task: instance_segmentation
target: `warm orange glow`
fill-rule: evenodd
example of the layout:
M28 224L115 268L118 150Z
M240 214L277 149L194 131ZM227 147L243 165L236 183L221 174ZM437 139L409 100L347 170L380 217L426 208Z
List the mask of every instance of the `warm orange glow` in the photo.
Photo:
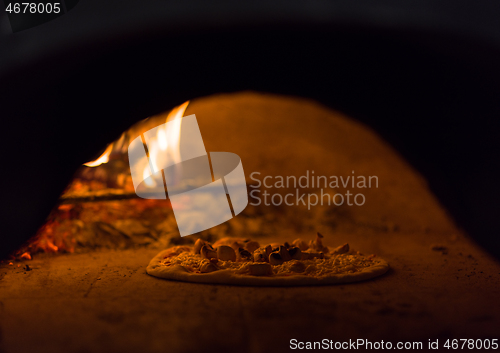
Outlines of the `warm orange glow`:
M88 167L95 167L100 165L109 161L109 155L110 155L113 148L113 143L112 143L110 144L109 144L104 152L100 157L93 161L85 163L84 165Z
M158 179L152 178L145 178L151 175L150 167L153 173L158 172L160 166L175 164L181 162L180 146L181 120L190 101L186 102L172 109L165 118L164 115L155 117L140 122L122 134L119 139L108 145L102 155L96 160L83 164L88 167L97 167L115 158L122 158L127 152L129 141L134 138L153 128L152 124L167 122L170 124L160 125L155 135L149 138L147 144L149 157L144 169L145 187L150 188L157 187ZM69 204L60 204L57 210L57 215L46 222L39 230L31 242L19 250L15 256L20 260L30 260L35 253L40 252L52 253L61 252L75 252L76 240L73 235L81 229L70 220L75 218L75 214L81 211L79 207ZM85 193L95 187L87 182L77 181L71 185L74 191ZM140 200L133 208L136 213L143 207L156 207L157 203L163 200ZM102 220L112 216L106 215L99 218ZM124 177L123 172L116 177ZM127 184L123 187L127 190ZM130 180L130 187L133 187Z
M145 167L143 174L144 182L147 187L151 188L156 186L156 183L154 179L152 178L148 178L149 174L148 170L149 166Z
M167 162L179 163L181 161L180 150L181 119L190 101L188 101L171 110L166 119L166 122L172 122L169 124L158 128L156 136L148 141L149 160L154 171L155 172L159 170L159 165L164 165L168 164ZM156 186L156 182L151 178L145 180L146 187L152 188ZM143 173L144 177L149 176L149 165L146 165Z
M28 252L23 253L20 257L22 259L30 260L32 259L30 253Z
M150 142L149 151L149 157L152 165L155 170L159 170L157 167L161 159L166 158L172 159L176 163L180 161L180 148L179 150L180 137L181 119L190 102L186 100L186 102L176 107L170 111L166 119L166 122L173 120L175 121L167 127L158 129L156 138ZM100 157L93 161L83 164L88 167L95 167L108 162L111 153L116 145L120 146L124 139L125 135L123 133L119 140L108 145L106 149ZM152 187L156 186L156 182L152 181L146 183L147 187ZM144 174L148 175L145 168ZM165 152L160 155L160 151Z

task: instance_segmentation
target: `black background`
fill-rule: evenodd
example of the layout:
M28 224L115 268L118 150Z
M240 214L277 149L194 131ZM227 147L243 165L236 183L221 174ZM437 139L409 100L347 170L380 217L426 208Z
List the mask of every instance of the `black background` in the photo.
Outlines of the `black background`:
M41 1L37 0L32 1L24 0L16 1L18 0L4 0L5 10L9 7L10 11L7 12L12 31L15 32L21 31L44 23L63 15L68 11L70 11L78 2L78 0ZM33 13L30 6L23 5L23 3L32 4L37 4L36 10ZM57 14L54 9L54 2L59 4L60 11ZM20 9L19 13L15 13L14 6L16 4L20 4ZM38 4L43 4L43 7L39 8ZM50 7L46 5L50 3Z

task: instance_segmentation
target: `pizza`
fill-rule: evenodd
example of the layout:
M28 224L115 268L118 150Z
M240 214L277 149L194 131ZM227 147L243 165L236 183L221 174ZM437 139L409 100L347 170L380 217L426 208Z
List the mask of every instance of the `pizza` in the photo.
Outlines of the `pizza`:
M262 247L257 241L230 237L223 238L212 244L200 238L192 246L180 245L164 250L152 259L147 268L147 273L156 277L172 280L201 283L260 286L298 286L349 283L370 279L384 274L389 268L388 262L374 255L367 256L350 248L349 244L344 244L335 248L331 248L323 245L323 236L317 232L317 238L308 243L301 239L297 239L291 243L273 243Z

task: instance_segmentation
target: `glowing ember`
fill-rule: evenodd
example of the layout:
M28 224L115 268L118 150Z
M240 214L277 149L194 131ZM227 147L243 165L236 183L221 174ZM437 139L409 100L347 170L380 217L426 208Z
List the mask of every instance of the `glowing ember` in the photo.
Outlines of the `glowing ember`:
M28 260L31 260L31 255L27 252L23 253L20 257L20 258Z

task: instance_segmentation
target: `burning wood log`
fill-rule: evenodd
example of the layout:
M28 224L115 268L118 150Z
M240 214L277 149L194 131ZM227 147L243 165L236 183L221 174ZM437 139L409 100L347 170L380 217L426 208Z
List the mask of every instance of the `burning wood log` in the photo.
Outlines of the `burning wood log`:
M116 189L106 189L102 190L93 192L85 192L77 195L75 194L65 194L60 197L60 204L75 204L87 202L112 201L134 199L139 199L135 192L128 192L124 190Z

